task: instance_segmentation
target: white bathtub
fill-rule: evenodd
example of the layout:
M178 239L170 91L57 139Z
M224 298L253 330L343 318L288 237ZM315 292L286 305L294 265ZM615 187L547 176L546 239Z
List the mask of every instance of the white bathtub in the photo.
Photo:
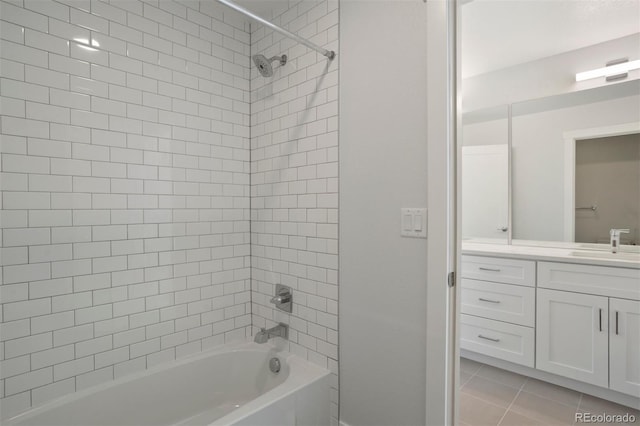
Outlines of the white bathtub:
M240 343L222 347L73 394L64 397L16 416L3 423L7 425L87 426L96 425L137 425L258 425L262 426L329 425L329 372L287 352L278 352L271 344ZM269 360L276 356L281 362L281 371L275 375L269 368Z

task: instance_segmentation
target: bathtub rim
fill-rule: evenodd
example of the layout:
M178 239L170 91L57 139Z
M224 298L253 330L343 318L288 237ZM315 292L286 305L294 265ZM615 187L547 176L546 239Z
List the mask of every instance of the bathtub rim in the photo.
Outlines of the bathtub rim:
M159 364L147 369L74 392L62 396L0 421L5 426L15 426L18 422L38 415L48 410L60 407L68 403L96 393L171 369L220 354L249 351L254 352L272 353L286 361L289 367L288 377L282 383L253 399L231 412L209 423L213 425L226 424L230 421L238 420L258 410L267 406L272 402L287 396L307 385L315 382L329 375L330 371L282 348L280 343L271 343L259 344L248 339L240 341L221 344L196 353L187 355L174 360ZM174 424L177 426L186 424L189 419L193 420L207 411L205 411Z
M328 379L331 373L329 370L302 358L302 357L284 350L277 351L277 348L275 353L285 359L290 368L289 375L283 383L264 393L231 412L208 423L208 426L216 426L231 425L238 421L295 393L304 388L324 379ZM189 426L188 419L186 419L172 426ZM200 416L206 416L206 411L199 415L192 417L192 420ZM257 345L255 342L250 345ZM326 406L328 411L330 406Z

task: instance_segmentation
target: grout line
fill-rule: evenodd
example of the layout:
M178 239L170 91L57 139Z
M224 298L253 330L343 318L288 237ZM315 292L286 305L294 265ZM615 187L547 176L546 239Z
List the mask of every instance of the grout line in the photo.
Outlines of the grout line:
M577 407L576 406L576 410L580 410L581 408L582 401L583 399L584 393L580 393L580 395Z
M477 374L473 375L482 379L505 386L510 388L517 389L521 389L528 380L529 378L525 376L521 375L517 373L512 373L514 374L519 375L525 378L525 380L523 384L517 387L514 385L508 384L503 381L500 380L492 377L488 377ZM510 373L508 370L504 370L500 369L500 370L509 372ZM478 373L480 370L479 368ZM496 368L498 367L493 367Z
M528 377L520 387L517 393L507 408L505 412L501 418L496 425L500 425L513 405L515 401L523 390L525 384L529 381Z
M478 396L470 394L465 392L470 398L474 399L490 406L492 406L500 409L504 409L506 415L506 410L508 410L509 409L499 405L494 402L488 401ZM467 423L471 426L476 426L472 422L471 424ZM499 422L494 425L497 426ZM477 426L481 426L482 425L477 425ZM503 416L504 418L504 413Z
M503 385L509 387L514 388L501 382L494 380L478 375L478 372L487 364L481 364L480 366L471 376L465 383L466 384L470 382L474 377L479 377L479 378ZM526 381L521 385L509 406L505 410L502 416L496 425L498 426L506 414L524 386L528 380L524 380ZM496 403L486 400L479 396L469 394L473 397L483 402L494 406L500 408L506 408L498 405ZM463 383L460 386L460 391L462 391Z
M575 410L576 415L581 409L581 405L583 398L584 394L582 393L580 393L580 395L577 406ZM577 424L577 415L576 417L575 415L573 425Z
M248 208L249 236L249 267L248 265L249 273L248 281L249 301L248 303L249 309L248 315L250 320L248 325L250 334L247 336L245 331L245 337L251 337L255 327L254 323L253 308L254 304L253 289L253 268L254 260L252 230L253 232L253 212L254 204L252 194L253 176L252 169L253 160L252 155L252 141L255 136L252 131L252 118L253 110L252 106L253 102L252 97L253 91L251 75L252 71L251 66L251 54L253 38L252 24L250 22L248 31L249 37L248 46L249 44L249 70L248 81L249 85L248 90L249 97L248 101L249 107L248 117L249 119L248 154L248 194L249 204Z
M563 405L567 407L576 409L576 411L579 407L580 402L578 402L578 405L571 405L565 402L552 399L546 396L539 393L534 392L526 391L523 390L523 392L530 394L548 401L552 401L558 404ZM573 389L565 388L562 386L556 385L552 383L542 381L545 383L555 388L560 388L572 390ZM581 401L583 393L580 393L580 400L578 401Z

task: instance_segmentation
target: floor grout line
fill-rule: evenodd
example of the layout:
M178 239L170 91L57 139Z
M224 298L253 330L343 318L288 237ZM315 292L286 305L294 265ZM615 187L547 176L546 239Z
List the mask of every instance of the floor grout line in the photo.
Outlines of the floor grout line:
M538 393L525 390L523 390L523 392L546 400L551 401L557 404L563 405L567 407L572 408L577 410L579 407L579 403L578 401L578 405L572 405L566 402L561 401L550 398L544 395L542 395ZM582 393L580 393L580 400L582 397ZM553 385L556 386L558 385Z
M528 382L529 378L525 376L520 375L525 379L522 385L515 386L510 384L505 383L505 382L495 378L483 376L481 375L475 375L479 378L486 380L508 387L515 389L520 389ZM520 374L517 373L512 373L518 375Z
M507 408L505 412L499 421L498 420L497 426L499 426L502 422L510 410L513 405L515 401L523 390L524 387L529 380L528 377L521 386L511 402Z
M475 377L485 380L507 387L518 390L511 402L506 408L504 406L496 404L495 402L487 400L478 395L474 395L470 393L466 392L462 389L462 384L460 387L460 391L465 393L471 397L483 402L486 404L492 405L495 407L500 408L505 410L500 419L494 426L498 426L511 407L518 396L529 379L527 376L524 381L518 388L506 384L497 380L491 379L490 378L478 375L483 366L480 366L471 376L465 383L468 383Z
M497 408L506 410L506 408L497 404L494 402L489 401L475 395L469 394L471 393L464 392L467 396L483 403ZM497 426L498 424L497 422L496 425L490 425L493 426ZM488 426L486 425L481 425L484 426ZM476 426L474 425L472 424L472 426Z
M580 393L580 395L576 409L576 413L580 412L582 400L584 395L583 393ZM574 422L573 423L574 425L577 424L577 418L574 418Z

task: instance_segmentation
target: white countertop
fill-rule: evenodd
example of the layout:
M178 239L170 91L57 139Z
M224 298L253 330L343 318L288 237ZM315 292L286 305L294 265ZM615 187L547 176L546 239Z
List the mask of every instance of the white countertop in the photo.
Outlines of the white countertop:
M462 255L469 255L491 256L500 257L571 263L640 269L640 251L635 247L630 247L615 254L605 250L600 249L582 248L578 245L573 244L566 247L547 247L539 245L513 245L484 243L469 241L462 241Z

